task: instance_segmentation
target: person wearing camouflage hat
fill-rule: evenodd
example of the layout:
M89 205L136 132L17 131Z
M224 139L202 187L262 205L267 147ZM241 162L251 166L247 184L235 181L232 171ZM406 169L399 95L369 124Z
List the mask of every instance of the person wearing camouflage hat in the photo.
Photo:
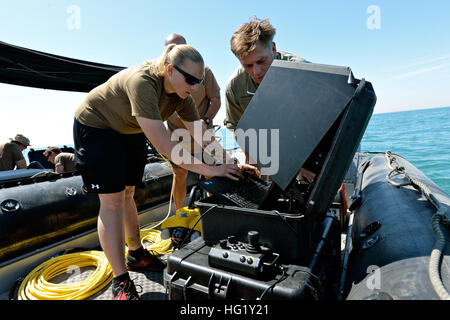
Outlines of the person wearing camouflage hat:
M6 143L0 145L0 171L12 170L17 167L17 169L22 169L26 168L26 162L22 152L24 150L30 145L30 140L26 137L21 134L17 134L14 138L10 138L11 142Z

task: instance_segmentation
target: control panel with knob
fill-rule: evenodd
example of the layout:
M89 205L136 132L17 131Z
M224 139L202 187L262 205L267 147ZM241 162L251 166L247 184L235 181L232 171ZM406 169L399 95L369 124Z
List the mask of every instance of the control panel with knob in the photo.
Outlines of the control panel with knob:
M226 239L220 240L218 244L212 247L208 255L208 261L210 266L225 270L231 271L254 278L260 278L269 268L273 267L279 255L270 253L269 248L262 246L259 242L259 232L255 231L249 231L247 235L248 243L241 242L234 236L230 236Z

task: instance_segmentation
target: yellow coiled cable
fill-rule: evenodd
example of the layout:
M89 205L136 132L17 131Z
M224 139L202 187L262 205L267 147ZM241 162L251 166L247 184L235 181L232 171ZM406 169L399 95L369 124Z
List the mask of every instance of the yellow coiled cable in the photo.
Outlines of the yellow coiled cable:
M166 255L172 253L174 249L173 248L172 242L171 238L163 240L161 237L161 231L157 230L148 229L144 229L140 231L141 240L144 247L154 255Z
M19 287L18 300L83 300L99 291L111 281L113 276L111 267L104 253L100 251L84 251L86 252L73 253L60 256L51 259L43 263L30 272ZM77 272L81 267L95 266L96 270L88 277L84 280L79 282L74 283L56 284L49 281L60 274Z

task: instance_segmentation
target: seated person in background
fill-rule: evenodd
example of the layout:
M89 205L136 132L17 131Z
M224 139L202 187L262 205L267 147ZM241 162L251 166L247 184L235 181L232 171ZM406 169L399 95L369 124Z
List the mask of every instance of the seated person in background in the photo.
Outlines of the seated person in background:
M62 152L60 148L56 147L50 147L44 151L44 155L50 163L55 164L55 173L62 173L74 171L76 170L75 165L74 154L72 153Z
M24 150L30 145L30 140L21 134L17 134L14 138L10 138L11 142L6 143L0 145L0 171L14 170L15 166L18 169L22 169L26 168L26 162L22 152Z
M235 31L230 40L231 50L238 59L241 65L232 75L227 83L226 90L226 116L224 120L224 125L234 132L238 123L272 63L274 59L298 62L309 62L302 58L287 52L277 50L275 42L273 40L276 31L268 19L261 20L254 18L250 22L243 24ZM315 177L314 173L302 168L299 174L299 179L305 180L309 182ZM249 162L249 157L246 153L246 161Z

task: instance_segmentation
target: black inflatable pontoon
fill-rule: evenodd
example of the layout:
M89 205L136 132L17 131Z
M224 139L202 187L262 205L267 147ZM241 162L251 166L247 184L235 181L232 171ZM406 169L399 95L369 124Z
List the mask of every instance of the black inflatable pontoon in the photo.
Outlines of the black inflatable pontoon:
M362 184L360 190L360 205L354 212L352 239L352 248L349 258L347 278L348 295L347 299L354 300L366 299L381 300L387 299L424 300L448 298L445 288L450 288L450 233L448 228L450 197L419 170L401 156L388 153L371 156L364 154L360 155L360 177ZM442 211L442 220L438 216ZM441 210L438 214L438 206Z
M61 240L69 238L96 227L99 204L98 195L86 193L83 189L81 176L76 173L52 174L47 170L31 169L11 170L8 175L15 178L2 183L4 187L0 188L0 263L4 261L30 252ZM169 201L172 184L172 172L168 164L164 162L154 162L146 165L142 182L135 190L135 200L139 212ZM199 175L190 173L187 182L188 187L192 186L198 181ZM5 179L6 174L2 173Z

